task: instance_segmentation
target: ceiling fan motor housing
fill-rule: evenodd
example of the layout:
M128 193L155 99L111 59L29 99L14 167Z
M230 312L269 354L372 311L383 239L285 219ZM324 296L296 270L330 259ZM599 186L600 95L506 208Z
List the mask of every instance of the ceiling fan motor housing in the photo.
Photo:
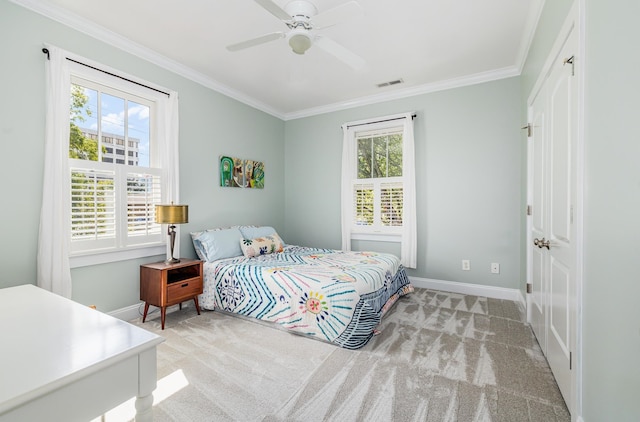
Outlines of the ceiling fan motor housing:
M314 4L308 1L302 0L295 0L290 2L285 5L284 9L292 18L294 23L301 22L308 23L309 19L317 14L317 9Z

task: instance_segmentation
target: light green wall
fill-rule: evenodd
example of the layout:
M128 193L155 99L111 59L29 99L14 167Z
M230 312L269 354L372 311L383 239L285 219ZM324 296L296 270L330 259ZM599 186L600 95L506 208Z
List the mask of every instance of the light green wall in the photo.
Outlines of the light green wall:
M638 306L640 285L637 268L640 227L638 212L640 208L640 174L639 169L640 143L633 126L640 113L640 57L637 46L640 34L637 18L640 14L640 2L623 0L602 1L594 0L580 0L585 12L585 57L578 57L578 63L584 65L585 79L584 93L585 99L585 199L582 331L583 393L582 419L586 422L609 421L637 421L640 414L640 366L637 362L640 355L640 313ZM523 110L526 110L526 99L572 3L566 0L545 1L545 8L522 76Z
M408 111L416 111L415 126L418 234L418 268L409 272L413 276L517 289L520 283L521 255L520 223L519 214L523 182L521 172L521 145L519 125L521 97L518 77L498 81L416 96L287 122L285 142L286 242L333 248L341 248L340 221L340 185L342 142L341 125L346 122ZM393 249L393 245L359 241L356 246L385 251ZM490 274L490 262L501 263L501 274ZM461 259L471 259L471 271L461 271Z
M586 422L606 420L625 421L638 421L640 417L640 308L637 303L640 296L640 278L637 265L640 234L640 138L635 124L640 116L640 54L638 48L640 29L637 21L640 14L640 2L628 0L612 0L608 1L586 0L586 77L585 144L586 164L584 319L584 413Z
M4 151L0 174L5 183L3 190L3 205L12 204L0 208L0 220L4 224L0 254L0 288L35 282L37 242L42 186L44 151L44 56L40 51L44 42L52 44L179 93L180 103L180 178L181 202L190 205L190 223L181 227L182 257L195 257L188 231L233 224L269 224L284 232L283 206L284 200L284 122L136 57L4 0L0 0L0 81L3 95L0 105L0 134ZM161 256L81 268L72 269L73 299L86 304L96 304L100 310L110 311L137 303L139 295L139 264L165 258ZM225 189L218 187L218 157L222 154L265 161L266 181L264 190Z

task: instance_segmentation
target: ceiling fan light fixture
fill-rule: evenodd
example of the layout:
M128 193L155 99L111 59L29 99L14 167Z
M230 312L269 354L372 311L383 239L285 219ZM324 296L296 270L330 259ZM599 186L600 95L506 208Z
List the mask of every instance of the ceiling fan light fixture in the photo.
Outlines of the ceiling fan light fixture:
M289 37L289 43L294 53L299 54L303 54L311 47L312 43L310 37L305 33L295 33Z

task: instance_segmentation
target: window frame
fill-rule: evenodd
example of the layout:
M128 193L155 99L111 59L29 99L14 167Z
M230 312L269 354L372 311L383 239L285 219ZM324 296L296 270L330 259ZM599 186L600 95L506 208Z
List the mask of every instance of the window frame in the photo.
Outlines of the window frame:
M382 186L388 184L401 185L403 189L406 178L403 171L403 176L367 178L358 178L358 143L360 139L370 137L372 138L396 134L403 136L404 123L400 121L362 123L358 129L353 131L353 135L349 141L354 143L355 151L350 171L351 179L352 202L350 206L353 213L350 231L352 240L359 240L389 242L398 242L402 241L403 225L388 226L382 224L381 215L381 206ZM355 192L356 186L372 185L374 202L373 225L360 225L356 223L357 209L355 198ZM404 141L402 145L404 150Z
M160 178L160 203L166 202L167 190L166 172L163 167L157 130L158 125L160 102L166 99L165 93L156 92L137 84L76 63L70 62L71 85L77 84L90 89L97 89L106 94L119 96L150 107L149 146L149 167L135 166L127 164L116 164L115 159L113 163L68 158L66 171L70 173L72 167L89 168L109 168L114 171L119 184L115 191L117 204L116 209L116 235L113 243L105 247L95 248L81 248L71 240L71 229L68 233L69 249L69 261L72 268L166 254L167 241L159 224L157 233L140 242L131 241L127 235L127 175L131 173L148 173ZM67 218L71 220L71 207L69 205ZM98 132L98 146L101 145ZM178 142L171 138L168 142ZM72 194L69 185L69 196ZM125 136L125 144L129 137ZM101 118L99 111L97 118ZM114 159L116 154L114 145ZM101 153L99 159L103 158Z

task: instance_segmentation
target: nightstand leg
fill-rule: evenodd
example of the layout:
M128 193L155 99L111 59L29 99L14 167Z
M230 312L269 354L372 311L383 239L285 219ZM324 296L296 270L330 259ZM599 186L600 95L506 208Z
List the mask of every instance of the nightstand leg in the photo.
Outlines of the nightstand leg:
M200 315L200 309L198 299L197 295L196 297L195 295L194 300L195 305L197 312L197 314Z
M142 322L144 323L145 322L149 307L149 303L147 302L145 302L144 312L143 314L143 318Z
M161 310L161 325L163 331L165 327L166 307L162 307Z

